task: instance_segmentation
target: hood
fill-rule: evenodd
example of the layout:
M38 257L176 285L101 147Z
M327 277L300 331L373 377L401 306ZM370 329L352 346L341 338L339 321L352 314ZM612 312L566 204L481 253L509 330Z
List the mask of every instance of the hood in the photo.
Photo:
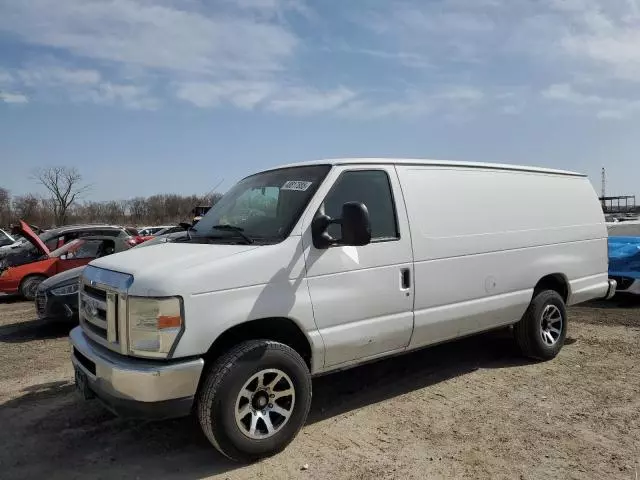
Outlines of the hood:
M204 263L209 263L257 248L257 246L249 245L208 244L176 243L166 242L146 247L138 247L92 261L90 265L100 268L131 274L135 276L141 274L151 274L158 270L164 272L188 269Z
M624 237L609 237L608 241L609 263L609 268L610 272L640 272L640 237Z
M91 266L133 275L133 281L129 294L134 295L151 296L181 295L186 296L263 284L277 280L285 281L289 278L298 278L304 268L304 258L299 237L291 237L282 242L270 245L244 245L177 243L164 243L142 248L136 248L92 261Z
M50 252L46 245L42 241L24 221L20 219L20 233L44 255L48 255Z
M78 281L79 277L86 266L81 266L63 272L55 275L45 280L40 284L42 289L48 289L57 287L63 284L72 283Z

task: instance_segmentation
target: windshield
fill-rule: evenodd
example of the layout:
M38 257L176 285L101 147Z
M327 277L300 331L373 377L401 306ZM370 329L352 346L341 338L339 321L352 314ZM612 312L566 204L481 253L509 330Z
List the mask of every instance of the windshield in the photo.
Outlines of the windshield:
M238 227L245 236L257 241L278 241L284 239L291 231L308 202L330 169L328 165L307 166L286 168L264 172L245 178L238 183L219 200L197 224L192 230L194 236L203 236L227 239L237 236L237 232L218 228L223 225Z
M14 243L15 240L8 234L2 230L0 230L0 246L10 245L10 244Z

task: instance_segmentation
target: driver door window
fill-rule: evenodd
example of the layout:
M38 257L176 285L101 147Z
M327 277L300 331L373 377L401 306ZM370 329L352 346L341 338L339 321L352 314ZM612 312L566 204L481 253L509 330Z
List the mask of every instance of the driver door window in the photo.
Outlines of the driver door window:
M394 201L388 174L382 170L358 170L344 172L338 179L323 203L324 213L333 218L340 218L342 207L346 202L361 202L368 208L371 224L371 234L372 242L380 241L397 240L399 236ZM340 238L340 225L331 225L328 230L329 234L334 238Z

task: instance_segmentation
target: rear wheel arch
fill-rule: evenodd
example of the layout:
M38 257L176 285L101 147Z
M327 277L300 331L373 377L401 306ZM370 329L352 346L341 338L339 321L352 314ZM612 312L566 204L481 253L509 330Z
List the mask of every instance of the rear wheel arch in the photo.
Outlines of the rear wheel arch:
M566 305L568 301L571 293L568 278L563 273L552 273L544 276L538 281L534 289L533 298L539 293L546 290L551 290L557 292L562 298Z

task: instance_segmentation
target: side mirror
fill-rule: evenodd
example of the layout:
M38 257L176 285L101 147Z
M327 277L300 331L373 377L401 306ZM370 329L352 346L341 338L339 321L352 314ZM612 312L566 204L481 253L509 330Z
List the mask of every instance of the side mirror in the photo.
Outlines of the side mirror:
M341 222L342 228L342 238L340 243L343 245L358 246L363 246L371 243L371 227L369 213L366 205L360 202L348 202L343 205Z
M311 225L312 235L314 247L318 249L326 249L333 245L354 246L363 246L369 244L371 240L371 230L369 214L366 206L360 202L348 202L343 205L342 211L342 215L340 219L332 219L328 216L322 213L315 217ZM327 228L333 224L341 225L342 238L336 240L328 234Z

